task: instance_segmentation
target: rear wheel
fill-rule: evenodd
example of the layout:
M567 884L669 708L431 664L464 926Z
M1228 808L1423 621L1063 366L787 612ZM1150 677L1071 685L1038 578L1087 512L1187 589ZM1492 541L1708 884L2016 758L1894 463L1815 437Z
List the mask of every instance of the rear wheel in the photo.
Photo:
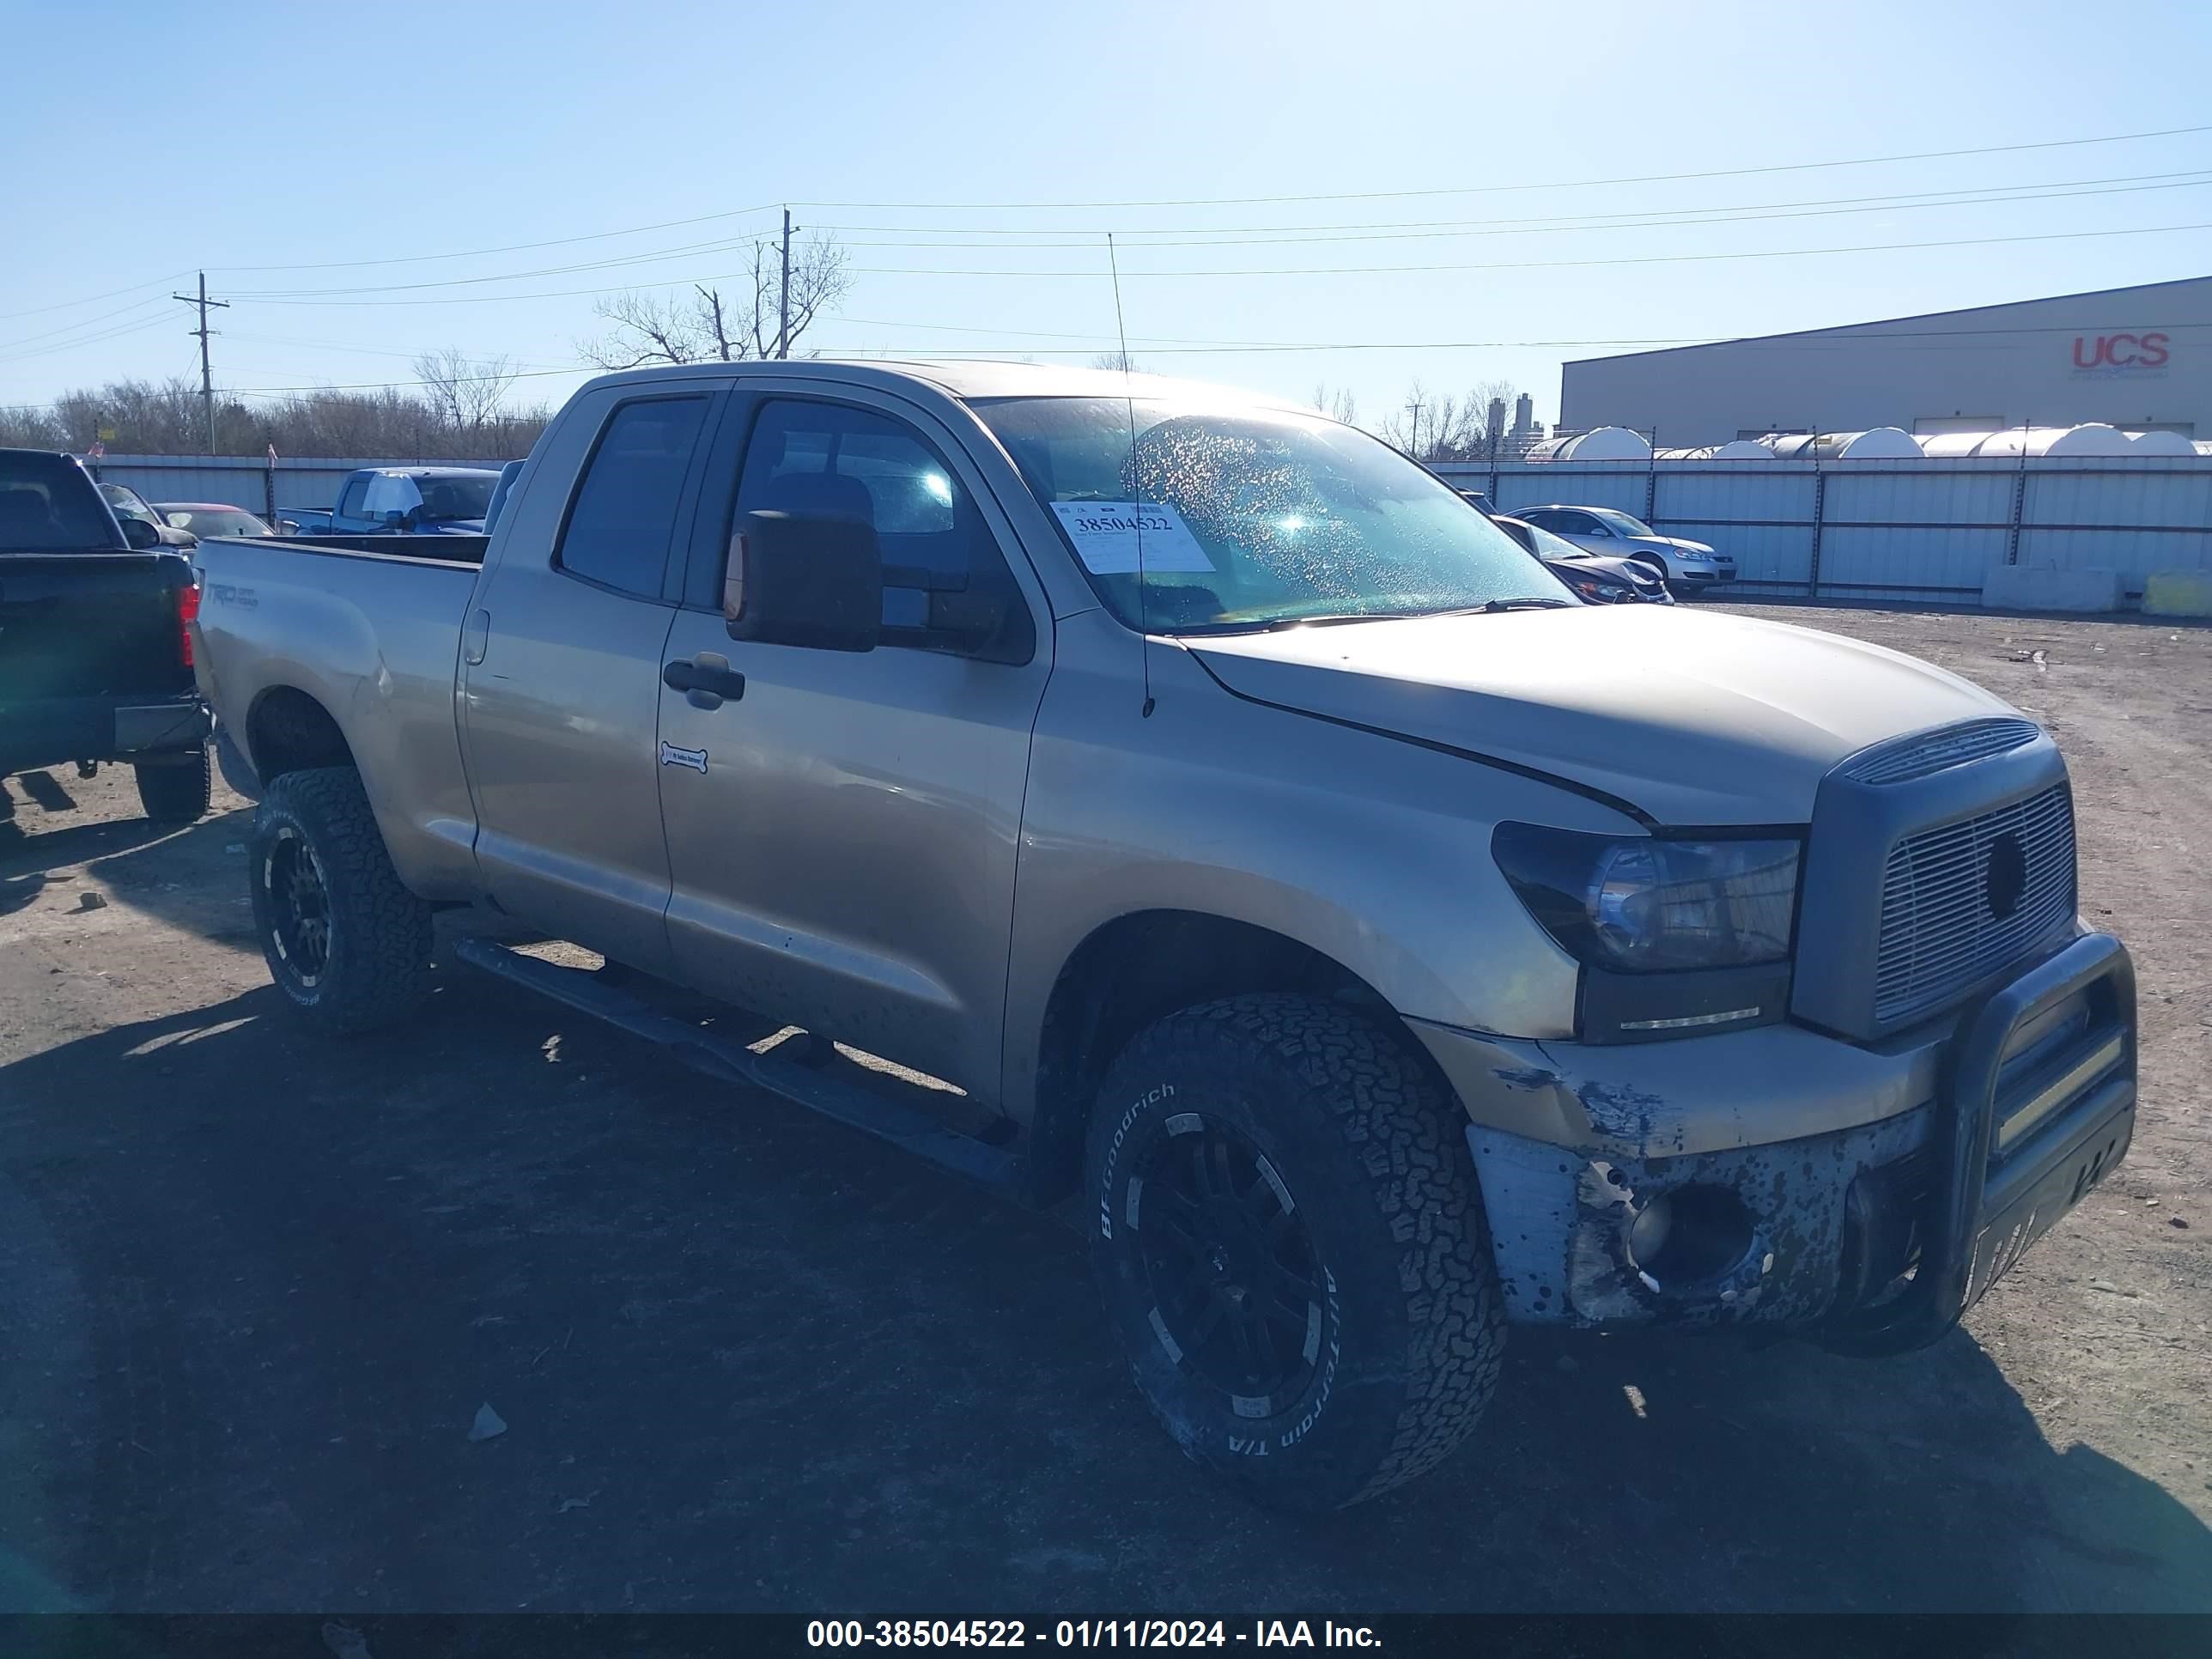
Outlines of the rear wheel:
M184 756L169 761L135 763L133 766L137 791L146 817L157 823L180 823L195 822L208 811L211 796L210 758L204 744Z
M391 861L357 774L347 767L288 772L269 787L258 810L250 846L253 917L272 979L293 1006L331 1032L351 1034L392 1024L414 1009L427 993L432 941L431 907L403 886Z
M1095 1267L1111 1318L1148 1403L1187 1453L1265 1503L1294 1510L1326 1510L1360 1501L1415 1477L1449 1454L1471 1431L1494 1389L1504 1333L1474 1172L1455 1109L1380 1026L1342 1006L1291 995L1250 995L1206 1004L1169 1017L1139 1036L1111 1069L1093 1120L1089 1164Z

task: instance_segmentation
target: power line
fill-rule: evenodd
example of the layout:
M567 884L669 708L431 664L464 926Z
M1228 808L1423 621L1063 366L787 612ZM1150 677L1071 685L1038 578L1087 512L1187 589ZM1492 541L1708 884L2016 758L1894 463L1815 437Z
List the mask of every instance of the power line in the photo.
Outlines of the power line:
M2190 232L2212 228L2212 222L2185 224L1826 247L1561 260L1425 264L1150 270L1133 274L1149 277L1279 276L1595 268L1729 260L1781 259L1878 252L1908 251ZM591 288L505 295L394 299L259 298L264 304L317 307L345 307L510 303L556 298L603 295L624 291L619 288ZM854 267L854 275L926 276L1001 278L1097 278L1096 270L986 270L931 267ZM750 276L747 270L695 275L671 280L671 285L725 282Z
M0 322L21 317L41 314L90 304L145 289L163 286L191 272L180 271L145 282L131 284L98 295L7 313L0 313Z
M1158 247L1244 246L1549 234L1624 228L1646 229L1962 205L1994 204L2212 185L2212 169L2045 185L2001 186L2015 193L2003 197L1966 191L1919 193L1936 199L1865 198L1871 204L1784 204L1690 210L1702 216L1668 218L1649 216L1597 216L1620 223L1585 224L1527 221L1470 222L1468 228L1401 232L1393 230L1260 237L1213 235L1140 245ZM232 289L238 297L294 301L333 297L459 288L647 264L693 253L724 252L760 240L749 238L698 243L581 263L460 277L323 289ZM1041 241L972 247L970 244L927 240L855 243L854 247L949 247L994 254L1001 247L1057 249L1095 246L1095 237L1079 240Z
M1593 228L1617 228L1671 215L1759 214L1770 210L1888 204L1908 205L1927 201L1959 202L1972 197L2000 202L2008 199L2037 199L2020 193L2197 177L2208 169L2190 168L2167 172L1916 191L1721 204L1709 208L1677 208L1485 219L1436 219L1204 227L1188 226L1117 228L1116 236L1181 236L1201 232L1223 237L1271 234L1566 226ZM969 237L1022 236L1050 234L1080 234L1084 227L988 226L827 224L817 228L836 233L945 234Z
M2212 221L2185 224L1811 248L1626 257L1589 259L1450 264L1146 270L1132 274L1151 278L1232 277L1401 274L1638 266L1665 264L1802 258L1843 254L2016 244L2196 231L2212 229ZM924 267L855 268L854 274L871 275L1097 279L1092 270L989 270Z
M2067 139L1823 160L1767 166L1564 180L1528 181L1395 191L1091 202L928 203L811 201L794 204L823 208L953 212L1068 211L1143 207L1176 208L1281 204L1317 202L1407 199L1588 188L1771 175L2094 146L2200 135L2212 131L2210 124ZM776 204L763 204L574 236L434 253L297 264L207 268L229 273L357 269L476 257L605 240L770 211ZM167 283L182 272L94 295L0 315L0 321L66 309Z
M9 342L0 343L0 351L9 351L82 329L93 328L102 323L163 302L161 295L151 295L125 307Z
M88 346L165 326L172 320L170 315L164 313L136 321L106 329L94 334L9 355L0 362L18 362L71 351Z
M1086 210L1146 207L1175 208L1415 198L1688 181L1803 172L2081 147L2195 135L2212 131L2212 124L2139 132L1785 164L1588 179L1539 181L1405 190L1197 198L1000 203L942 203L807 201L793 204L814 208L945 211Z
M2167 182L2106 185L2101 187L2043 190L2030 194L1997 195L1962 191L1931 199L1881 198L1868 205L1788 207L1758 211L1684 210L1699 216L1675 217L1612 216L1612 222L1548 222L1524 221L1478 228L1266 235L1212 234L1178 240L1158 240L1133 245L1139 248L1246 246L1371 241L1404 241L1711 226L1786 219L1841 216L1966 206L1994 205L2202 187L2212 183L2212 171L2155 176ZM971 242L931 240L853 241L844 246L862 248L887 247L949 248L995 252L1002 249L1064 249L1092 247L1095 238L979 244Z
M611 239L776 210L777 204L768 204L611 231L477 249L434 253L305 264L210 267L229 274L255 274L282 271L352 269L479 257Z

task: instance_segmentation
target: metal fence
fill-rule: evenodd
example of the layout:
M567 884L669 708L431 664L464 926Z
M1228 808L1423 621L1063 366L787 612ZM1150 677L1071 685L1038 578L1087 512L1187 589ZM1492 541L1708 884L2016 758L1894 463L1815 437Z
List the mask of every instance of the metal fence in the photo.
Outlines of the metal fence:
M2131 595L2154 571L2212 571L2212 458L2037 458L2007 459L1438 463L1435 470L1461 487L1483 489L1498 511L1548 503L1612 507L1632 514L1663 532L1710 543L1735 557L1743 591L1790 596L1978 602L1988 570L2009 564L2121 571ZM102 479L129 483L149 501L218 501L267 514L331 505L344 477L359 468L410 465L389 459L204 458L112 455L96 464Z
M90 465L101 481L127 484L149 502L187 501L232 505L271 518L287 511L331 507L345 477L359 469L416 465L477 466L495 471L503 464L498 460L415 462L380 459L280 459L275 465L254 458L108 455Z
M2212 458L2040 458L1998 460L1692 461L1437 464L1435 470L1461 488L1483 489L1498 511L1550 503L1616 507L1640 518L1662 532L1709 543L1735 557L1743 590L1796 597L1979 602L1987 572L2005 564L2120 571L2132 596L2154 571L2212 571Z

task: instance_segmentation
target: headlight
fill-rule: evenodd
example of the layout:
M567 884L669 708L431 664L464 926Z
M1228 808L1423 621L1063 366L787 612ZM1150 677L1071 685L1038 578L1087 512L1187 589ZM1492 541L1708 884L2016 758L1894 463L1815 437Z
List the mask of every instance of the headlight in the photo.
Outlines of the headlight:
M1510 823L1499 825L1493 837L1493 855L1525 905L1559 944L1581 960L1616 972L1646 973L1753 965L1788 959L1801 848L1796 840L1673 840L1649 837L1615 838Z
M1508 822L1493 833L1493 856L1522 902L1551 937L1583 964L1577 988L1577 1036L1585 1042L1627 1042L1684 1036L1778 1021L1787 1011L1801 844L1796 839L1610 837Z

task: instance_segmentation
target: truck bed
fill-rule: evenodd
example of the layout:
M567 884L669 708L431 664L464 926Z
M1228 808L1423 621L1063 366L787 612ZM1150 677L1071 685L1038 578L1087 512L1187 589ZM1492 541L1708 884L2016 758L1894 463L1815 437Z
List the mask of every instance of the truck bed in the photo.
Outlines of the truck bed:
M192 555L202 584L197 665L201 689L259 775L333 724L365 779L393 861L411 886L428 897L471 896L475 821L462 764L454 689L461 629L483 556L484 538L377 536L301 538L210 538Z

